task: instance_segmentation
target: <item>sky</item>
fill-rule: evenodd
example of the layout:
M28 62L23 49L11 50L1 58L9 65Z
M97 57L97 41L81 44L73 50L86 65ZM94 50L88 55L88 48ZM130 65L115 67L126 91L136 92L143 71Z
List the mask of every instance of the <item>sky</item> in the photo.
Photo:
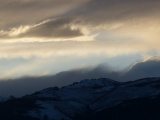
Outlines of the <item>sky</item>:
M160 0L9 0L0 0L0 74L0 79L9 79L27 76L40 76L53 75L63 71L95 68L100 65L104 66L115 71L123 71L130 68L136 64L143 62L155 56L160 56L160 46L159 48L160 40L160 13L159 15L160 7Z

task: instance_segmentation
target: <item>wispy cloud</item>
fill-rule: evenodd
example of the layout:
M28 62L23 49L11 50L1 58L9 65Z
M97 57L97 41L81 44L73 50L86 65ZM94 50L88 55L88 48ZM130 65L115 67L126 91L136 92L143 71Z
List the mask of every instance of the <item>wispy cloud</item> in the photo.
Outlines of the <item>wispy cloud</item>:
M58 20L48 20L44 21L41 23L30 26L21 26L17 28L13 28L9 31L1 31L1 35L2 39L3 37L7 39L8 38L37 38L37 39L42 37L43 38L69 38L83 36L83 33L77 28L73 28L71 24L65 19L62 19Z

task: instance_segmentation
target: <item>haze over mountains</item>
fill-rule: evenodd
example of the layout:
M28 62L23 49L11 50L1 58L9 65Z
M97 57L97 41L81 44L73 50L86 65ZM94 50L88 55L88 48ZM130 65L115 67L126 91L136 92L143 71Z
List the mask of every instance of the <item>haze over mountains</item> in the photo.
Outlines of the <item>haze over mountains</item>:
M0 120L91 120L160 120L159 110L160 112L160 47L160 0L0 0Z
M79 81L87 78L87 79L106 78L106 77L114 80L121 81L127 81L134 80L142 78L151 77L160 77L159 72L160 74L160 57L154 57L142 62L138 63L133 66L127 71L114 71L105 67L102 65L100 65L94 68L89 68L79 69L67 71L62 72L52 76L32 77L26 77L17 79L0 81L0 96L4 96L6 97L11 95L18 96L22 96L26 94L30 94L36 91L49 87L57 86L60 87L66 85L68 85L74 82L78 82Z

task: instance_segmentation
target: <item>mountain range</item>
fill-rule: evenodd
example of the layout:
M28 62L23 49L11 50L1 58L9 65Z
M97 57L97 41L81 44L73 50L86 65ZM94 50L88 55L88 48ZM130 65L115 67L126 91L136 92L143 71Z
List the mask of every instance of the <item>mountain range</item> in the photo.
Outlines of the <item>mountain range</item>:
M160 109L160 80L159 76L154 78L148 78L140 79L135 81L123 82L118 82L107 78L93 79L88 79L65 86L60 88L56 87L52 87L44 89L45 90L38 91L30 95L26 95L22 97L18 98L11 97L8 100L0 102L0 119L5 120L14 120L12 119L21 120L80 120L91 120L89 119L96 120L130 120L134 119L139 120L145 119L146 120L159 120L160 116L158 112Z
M131 65L133 66L124 71L115 72L117 71L110 70L110 68L104 65L100 65L94 68L86 68L70 70L61 72L54 75L38 76L34 76L26 77L11 79L0 80L0 96L8 97L8 96L12 95L18 97L19 97L23 96L27 94L32 94L33 92L42 90L42 89L54 86L62 87L73 83L74 82L78 82L82 80L87 78L88 79L108 78L118 81L122 81L120 82L135 80L142 78L155 77L160 77L159 72L160 74L160 57L153 57L149 59L146 59L148 60L141 62L136 63L138 64Z

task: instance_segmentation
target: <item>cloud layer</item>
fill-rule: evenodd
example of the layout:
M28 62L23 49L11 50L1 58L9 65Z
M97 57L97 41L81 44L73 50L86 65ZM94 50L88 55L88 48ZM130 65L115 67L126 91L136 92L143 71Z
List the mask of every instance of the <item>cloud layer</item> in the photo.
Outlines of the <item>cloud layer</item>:
M143 57L147 56L160 55L160 47L159 49L160 39L159 10L160 0L83 0L80 1L70 0L12 0L12 1L1 0L0 10L0 62L4 59L11 61L9 67L5 67L0 69L1 74L5 77L17 76L18 71L21 71L22 76L27 73L31 74L34 69L38 75L44 74L45 69L50 74L54 74L53 69L61 71L78 67L86 63L90 66L90 61L95 61L89 58L97 58L96 65L109 60L114 57L127 55L134 56L134 54L139 54L139 56ZM47 68L47 66L55 65L56 67L51 69ZM17 65L17 59L20 59L20 65ZM76 62L82 59L84 63ZM100 57L104 57L103 60L98 59ZM63 62L63 67L59 67ZM123 61L127 61L125 58Z
M133 66L125 75L126 76L123 76L125 80L129 79L130 80L134 80L139 78L152 77L160 77L160 57L155 57L151 58L143 62L138 63Z
M18 37L22 38L26 37L45 38L69 38L81 36L84 34L78 29L74 29L70 27L72 27L72 25L70 25L69 21L65 20L67 19L62 19L58 20L58 19L56 20L48 20L36 25L32 26L29 27L25 30L14 35L14 32L16 32L16 30L11 34L13 37L17 37L18 39Z
M113 79L119 81L127 81L139 79L149 77L160 77L160 57L155 57L142 62L140 62L136 64L130 69L126 72L122 71L118 72L119 71L115 71L109 67L103 64L99 65L95 67L90 67L86 68L76 69L68 71L61 72L53 76L49 76L35 77L27 77L11 80L0 81L0 95L3 96L11 96L9 95L21 96L26 94L30 94L36 91L49 87L57 86L59 87L70 84L74 82L77 82L81 80L88 79L104 78L108 78Z
M66 1L62 0L59 1L55 0L37 1L39 0L29 1L23 1L15 0L8 2L2 0L2 7L0 10L2 11L0 15L2 20L1 21L1 26L2 30L1 33L1 37L3 37L3 34L7 32L11 29L17 29L21 26L30 26L30 28L25 31L21 30L22 34L17 36L26 37L59 37L61 38L66 37L76 37L82 35L81 29L84 28L90 32L97 34L101 34L101 30L106 30L106 33L110 32L115 34L119 33L123 35L121 36L124 38L128 36L132 37L136 37L140 39L144 35L142 31L144 30L144 33L148 32L148 33L152 30L158 30L157 25L159 26L159 6L160 2L158 0L154 0L154 2L147 0L116 0L113 1L109 0L84 0L80 2L79 1L67 0ZM50 21L42 23L42 22L50 19ZM138 32L143 34L139 36ZM80 28L72 28L76 26ZM152 37L152 33L150 33Z

